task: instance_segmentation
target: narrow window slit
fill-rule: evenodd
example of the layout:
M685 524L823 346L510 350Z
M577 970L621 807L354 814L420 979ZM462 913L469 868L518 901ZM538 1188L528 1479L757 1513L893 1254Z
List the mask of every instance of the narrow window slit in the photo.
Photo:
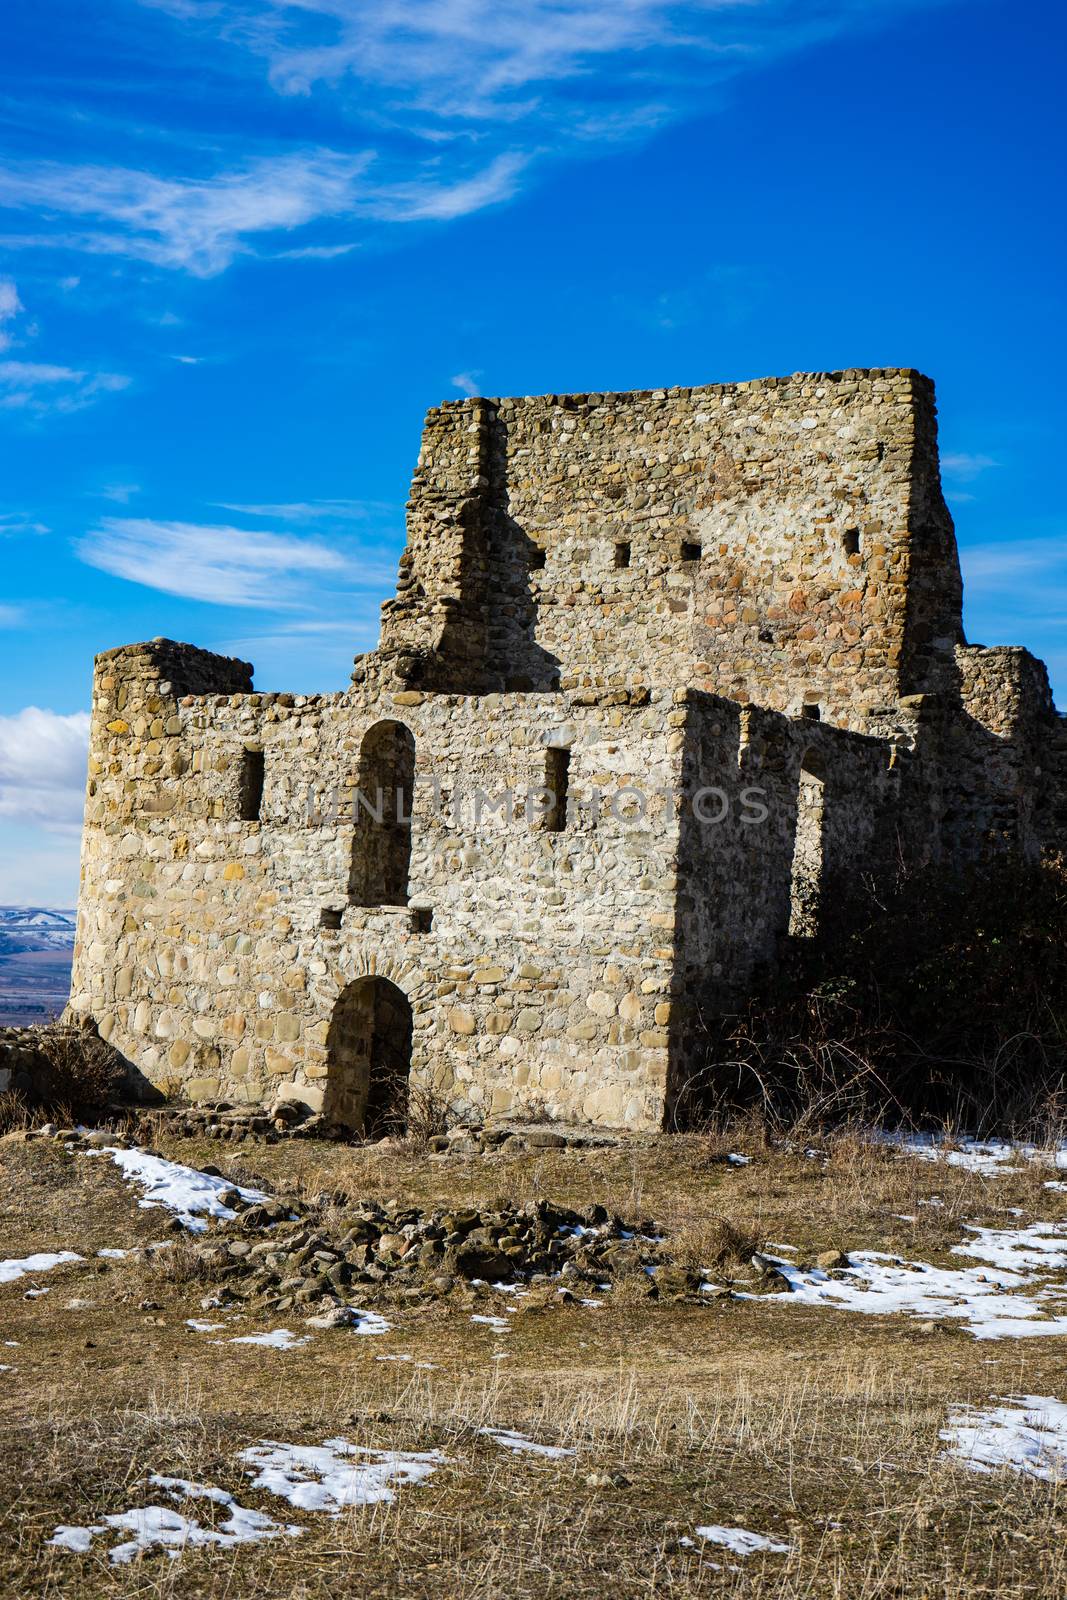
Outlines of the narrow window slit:
M544 820L545 831L560 832L566 828L567 820L569 777L570 751L565 749L548 749L547 754L545 787L552 799Z
M614 547L614 566L618 569L629 567L631 560L631 544L627 542L617 542Z
M265 775L265 758L263 749L246 748L242 753L240 774L239 807L240 821L260 821Z

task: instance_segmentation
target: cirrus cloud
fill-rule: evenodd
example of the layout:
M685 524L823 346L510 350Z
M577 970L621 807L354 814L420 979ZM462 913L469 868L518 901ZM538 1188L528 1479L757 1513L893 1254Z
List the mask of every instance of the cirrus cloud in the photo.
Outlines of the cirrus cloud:
M329 575L333 580L349 570L349 563L340 552L316 541L267 531L253 532L230 526L215 526L140 518L107 518L77 543L77 555L87 564L121 578L177 596L225 606L283 609L298 608L307 602L309 581Z
M907 11L935 8L952 0L717 0L380 0L140 0L141 5L167 16L165 45L192 74L213 68L222 49L239 77L242 57L284 97L316 95L316 127L333 117L337 148L301 147L246 160L216 156L213 170L179 173L98 163L23 162L0 165L0 210L34 213L33 232L4 234L1 244L126 257L206 279L245 256L326 261L345 258L369 226L452 221L512 198L531 171L548 158L584 156L713 108L717 86L812 45ZM374 132L374 148L346 149L355 117ZM317 224L324 237L286 239Z
M124 389L129 383L129 377L113 373L95 373L50 363L3 360L0 364L0 410L19 411L32 414L67 413L82 409L104 394Z

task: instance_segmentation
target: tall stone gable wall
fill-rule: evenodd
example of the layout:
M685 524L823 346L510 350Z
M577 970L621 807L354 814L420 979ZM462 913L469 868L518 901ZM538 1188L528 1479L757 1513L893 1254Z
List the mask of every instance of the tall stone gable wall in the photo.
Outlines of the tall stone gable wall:
M939 489L933 385L915 372L891 370L817 375L696 389L452 403L429 414L409 509L409 535L397 598L384 608L382 650L399 655L414 679L432 663L437 682L502 688L597 688L641 680L671 686L687 685L794 714L817 703L825 720L866 731L880 710L942 678L961 636L961 587L952 526Z
M1041 665L1024 651L988 650L964 642L956 544L939 485L932 385L917 373L887 369L638 394L458 402L430 412L414 481L397 595L384 605L380 649L357 659L351 689L334 695L255 694L250 665L161 639L104 653L96 667L72 1011L93 1021L148 1082L199 1097L261 1102L284 1094L329 1111L339 1063L335 1019L371 1011L351 985L384 977L412 1008L412 1082L472 1114L534 1114L638 1127L660 1126L696 1070L694 1012L735 1002L851 883L896 863L965 859L993 846L1031 855L1067 840L1067 744ZM399 723L416 751L406 904L359 904L352 856L367 836L351 812L365 738ZM523 804L559 767L569 763L566 826L554 832Z

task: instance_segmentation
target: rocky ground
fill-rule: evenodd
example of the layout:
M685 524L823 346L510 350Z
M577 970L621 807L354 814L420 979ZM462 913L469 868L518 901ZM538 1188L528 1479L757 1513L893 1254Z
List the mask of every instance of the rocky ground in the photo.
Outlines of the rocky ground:
M360 1150L233 1124L217 1113L144 1126L16 1132L0 1141L0 1400L6 1473L0 1592L66 1596L476 1596L595 1595L1058 1596L1067 1591L1063 1481L1067 1471L1067 1207L1056 1152L894 1143L850 1135L788 1150L755 1137L535 1142L547 1129L465 1129L436 1151L388 1142Z

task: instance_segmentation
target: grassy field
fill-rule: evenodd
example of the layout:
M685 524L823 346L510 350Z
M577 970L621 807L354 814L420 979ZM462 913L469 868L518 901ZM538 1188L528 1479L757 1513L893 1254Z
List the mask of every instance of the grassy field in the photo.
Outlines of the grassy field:
M68 1154L57 1141L10 1135L0 1142L0 1260L65 1249L86 1259L0 1284L0 1392L4 1469L0 1593L54 1597L332 1597L707 1596L1062 1597L1067 1591L1067 1489L1010 1469L982 1473L948 1453L941 1435L952 1413L1021 1395L1067 1398L1063 1337L976 1338L959 1318L859 1313L770 1295L749 1260L754 1249L793 1246L789 1259L809 1263L818 1252L876 1249L947 1268L982 1267L953 1253L968 1224L1024 1229L1038 1221L1067 1225L1067 1197L1036 1162L987 1176L850 1135L791 1153L741 1133L722 1138L661 1138L599 1150L428 1159L419 1150L171 1141L161 1153L312 1204L339 1219L354 1198L401 1199L423 1207L540 1198L656 1219L676 1260L704 1267L727 1294L652 1301L641 1283L623 1281L590 1306L465 1287L436 1300L373 1289L361 1302L391 1325L382 1335L310 1329L300 1320L202 1308L212 1286L188 1277L163 1250L144 1263L95 1255L175 1237L165 1212L142 1209L112 1161ZM390 1499L333 1513L296 1506L260 1483L243 1451L341 1441L352 1447L428 1456L422 1481L392 1485ZM47 1545L57 1526L100 1527L104 1517L155 1504L174 1507L209 1531L226 1525L220 1500L168 1498L151 1473L215 1487L270 1519L279 1532L255 1543L186 1548L177 1560L157 1548L120 1565L108 1560L122 1533L98 1533L83 1554ZM752 1531L786 1548L742 1555L695 1532L715 1525ZM285 1350L230 1341L282 1323L305 1342ZM565 1454L508 1448L493 1433L506 1428Z

